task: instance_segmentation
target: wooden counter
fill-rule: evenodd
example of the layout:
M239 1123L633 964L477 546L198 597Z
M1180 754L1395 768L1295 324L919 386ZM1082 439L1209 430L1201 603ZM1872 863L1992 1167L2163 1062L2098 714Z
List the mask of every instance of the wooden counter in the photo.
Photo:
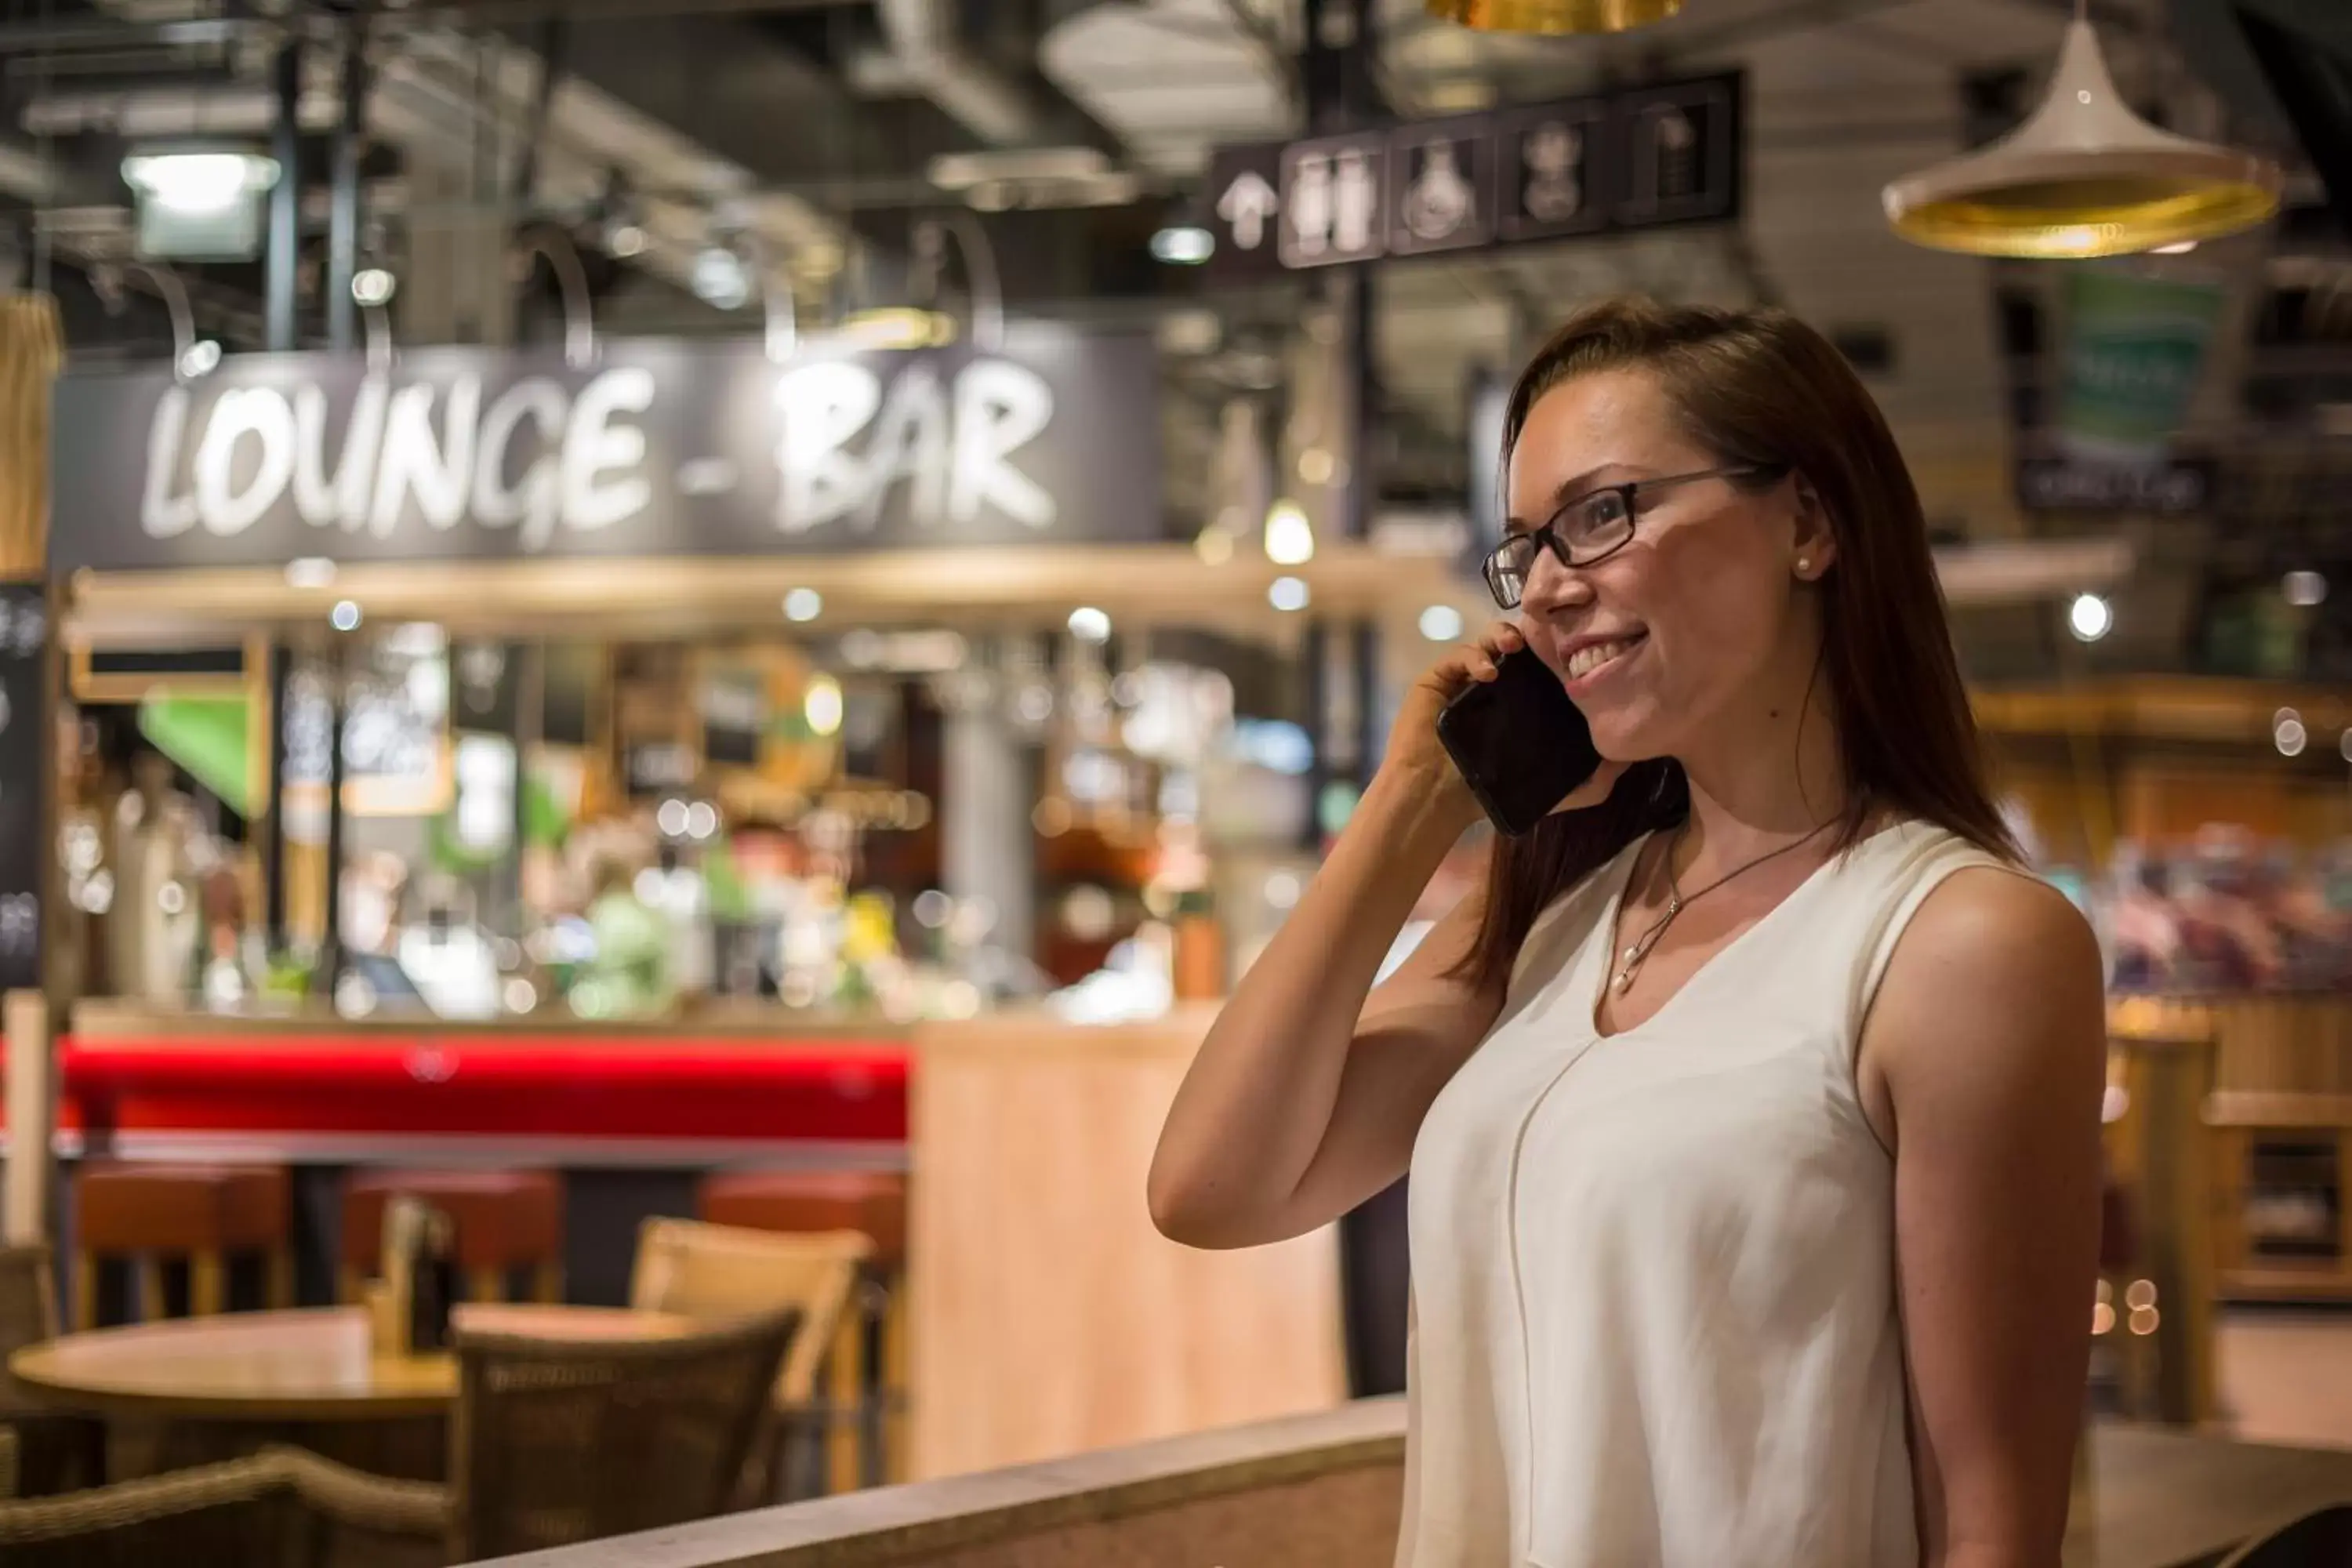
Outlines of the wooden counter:
M1337 1236L1331 1229L1271 1247L1214 1254L1179 1247L1158 1235L1146 1210L1146 1176L1163 1118L1214 1010L1202 1007L1144 1025L1075 1026L1035 1013L917 1028L910 1105L911 1468L917 1479L963 1474L1331 1407L1346 1397Z
M1394 1554L1403 1460L1404 1402L1381 1399L1291 1421L1092 1454L1048 1464L736 1514L667 1530L499 1561L495 1568L1029 1568L1037 1563L1224 1563L1253 1568L1388 1568ZM2248 1445L2158 1428L2102 1424L2094 1435L2091 1507L2069 1523L2064 1568L2205 1568L2246 1539L2304 1511L2352 1498L2352 1453Z

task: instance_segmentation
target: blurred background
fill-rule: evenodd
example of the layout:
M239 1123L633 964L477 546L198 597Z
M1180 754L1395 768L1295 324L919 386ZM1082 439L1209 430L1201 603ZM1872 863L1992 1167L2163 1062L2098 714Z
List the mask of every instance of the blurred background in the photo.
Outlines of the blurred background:
M58 1261L24 1342L83 1328L18 1374L55 1490L292 1441L381 1473L448 1479L455 1388L287 1403L205 1383L255 1343L193 1342L175 1372L108 1326L173 1319L304 1341L328 1384L440 1349L454 1300L561 1342L654 1340L680 1285L663 1224L850 1241L750 1302L794 1311L762 1500L974 1471L1335 1407L1402 1388L1406 1271L1398 1192L1328 1234L1246 1256L1185 1255L1150 1232L1140 1180L1162 1110L1217 1002L1282 922L1370 777L1405 684L1492 611L1475 563L1500 529L1497 433L1510 374L1554 323L1600 297L1790 309L1828 334L1880 401L1912 466L2001 794L2036 862L2097 924L2114 990L2109 1256L2094 1317L2097 1410L2228 1438L2352 1447L2352 12L2326 0L1801 0L1430 5L1405 0L7 0L0 37L0 977L7 992L7 1238ZM1430 888L1397 955L1468 885L1475 836Z

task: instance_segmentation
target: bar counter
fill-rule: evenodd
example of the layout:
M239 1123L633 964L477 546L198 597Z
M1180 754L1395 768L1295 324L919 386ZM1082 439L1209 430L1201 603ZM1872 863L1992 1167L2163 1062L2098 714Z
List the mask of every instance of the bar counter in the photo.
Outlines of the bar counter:
M104 1152L130 1158L202 1158L226 1147L250 1156L336 1164L483 1158L614 1166L711 1166L745 1162L896 1164L903 1156L908 1050L906 1026L769 1008L716 1008L663 1022L627 1024L552 1019L476 1024L411 1018L341 1019L330 1014L229 1016L82 1002L58 1047L61 1152Z
M343 1173L363 1165L538 1167L563 1175L567 1299L590 1306L623 1303L639 1224L654 1215L693 1215L702 1177L719 1168L908 1169L906 1318L912 1391L905 1451L913 1476L950 1476L1332 1407L1348 1395L1337 1232L1244 1252L1202 1253L1165 1241L1150 1223L1144 1181L1162 1119L1216 1008L1192 1005L1147 1022L1081 1026L1036 1009L902 1026L785 1011L716 1010L654 1026L525 1021L509 1024L178 1015L86 1001L58 1046L58 1152L68 1159L277 1162L291 1167L302 1301L331 1300ZM72 1236L68 1205L51 1204L52 1235Z

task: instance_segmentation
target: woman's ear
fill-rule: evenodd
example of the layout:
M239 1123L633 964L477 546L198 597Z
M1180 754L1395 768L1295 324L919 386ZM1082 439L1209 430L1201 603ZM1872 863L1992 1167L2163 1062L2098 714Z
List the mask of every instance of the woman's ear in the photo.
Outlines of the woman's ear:
M1800 581L1818 582L1835 563L1837 549L1836 539L1827 510L1809 479L1801 472L1791 477L1795 504L1791 544L1791 572Z

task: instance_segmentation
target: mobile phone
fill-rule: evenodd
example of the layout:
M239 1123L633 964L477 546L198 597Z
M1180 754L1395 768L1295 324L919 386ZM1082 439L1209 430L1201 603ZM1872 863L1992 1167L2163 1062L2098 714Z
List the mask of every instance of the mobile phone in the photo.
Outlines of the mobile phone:
M1566 797L1593 775L1601 762L1586 721L1556 676L1536 653L1524 646L1499 659L1495 680L1472 684L1445 705L1435 722L1438 735L1491 822L1506 836L1519 837L1533 829Z

